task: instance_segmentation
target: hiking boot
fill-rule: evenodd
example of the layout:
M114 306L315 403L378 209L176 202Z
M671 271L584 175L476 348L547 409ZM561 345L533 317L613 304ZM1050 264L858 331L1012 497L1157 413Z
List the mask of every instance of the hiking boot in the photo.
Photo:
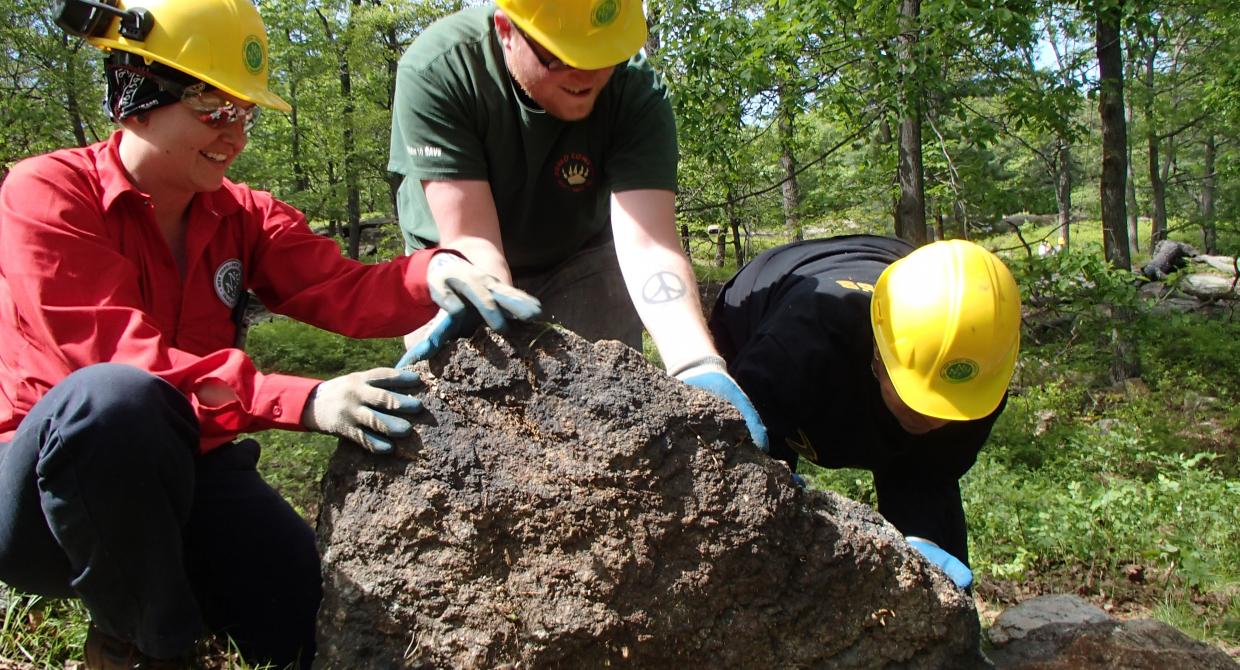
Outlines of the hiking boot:
M89 628L85 644L85 670L190 670L194 668L188 658L183 657L172 659L156 659L146 656L133 644L105 633L92 624Z

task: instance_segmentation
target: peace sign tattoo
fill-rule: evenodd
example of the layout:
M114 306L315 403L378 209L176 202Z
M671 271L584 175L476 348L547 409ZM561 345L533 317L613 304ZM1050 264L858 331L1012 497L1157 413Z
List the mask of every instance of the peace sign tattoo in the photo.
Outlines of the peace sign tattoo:
M673 302L685 296L686 288L680 277L673 273L664 271L656 273L649 278L643 286L642 293L643 300L648 304L659 304Z

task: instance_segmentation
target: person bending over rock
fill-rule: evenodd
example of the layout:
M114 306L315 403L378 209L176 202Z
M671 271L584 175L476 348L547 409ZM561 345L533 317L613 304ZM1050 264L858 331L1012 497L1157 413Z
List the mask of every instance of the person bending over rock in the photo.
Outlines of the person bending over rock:
M725 284L708 323L729 370L753 401L770 434L770 454L795 468L799 457L828 468L861 468L873 472L879 512L908 538L910 544L943 569L962 589L971 586L966 526L958 480L970 468L1003 408L1019 348L1020 292L1008 268L996 256L974 243L958 240L936 242L917 249L898 239L860 235L793 242L761 253Z
M765 445L766 434L755 410L721 363L704 322L692 267L682 251L674 224L678 154L675 121L665 86L641 51L648 31L640 0L563 1L498 0L496 4L467 8L431 25L416 38L399 62L392 119L389 169L404 176L398 192L399 221L409 250L435 245L456 249L490 273L540 298L545 316L592 341L615 338L641 352L643 324L650 334L670 375L726 399L743 414L756 444ZM469 329L438 316L434 325L406 339L417 359L432 354L444 333Z

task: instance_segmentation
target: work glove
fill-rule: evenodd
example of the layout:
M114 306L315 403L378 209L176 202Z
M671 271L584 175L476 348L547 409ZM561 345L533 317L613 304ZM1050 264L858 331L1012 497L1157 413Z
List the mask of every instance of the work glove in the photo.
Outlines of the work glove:
M441 309L434 318L414 334L409 348L396 367L401 368L434 355L450 340L470 335L484 322L495 331L503 331L509 318L527 320L537 317L541 312L541 304L536 298L484 272L456 255L440 253L434 256L428 264L427 280L431 298Z
M931 563L939 567L953 582L959 588L965 590L969 589L973 582L973 573L966 565L933 542L924 538L909 536L905 538L909 544L920 553Z
M428 264L427 281L432 300L452 317L461 317L471 306L489 327L497 331L502 331L506 325L506 316L526 321L541 314L541 305L537 299L474 266L460 257L445 253L435 254Z
M747 426L754 444L765 453L769 453L769 447L767 431L758 413L750 400L727 371L725 361L717 356L707 356L680 368L671 374L679 380L689 385L706 391L729 402L739 411Z
M309 430L335 435L352 441L375 453L386 453L392 450L392 439L408 437L413 431L413 425L403 416L410 416L422 411L422 403L409 393L421 387L421 381L417 373L386 368L377 368L371 370L353 373L322 382L312 392L303 410L302 423Z

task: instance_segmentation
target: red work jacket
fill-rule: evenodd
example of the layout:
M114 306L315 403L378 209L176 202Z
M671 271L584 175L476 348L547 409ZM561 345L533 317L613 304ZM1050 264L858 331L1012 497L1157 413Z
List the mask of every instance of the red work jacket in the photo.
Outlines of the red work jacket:
M370 266L342 256L336 243L311 231L301 213L264 192L225 180L219 191L196 194L189 209L184 279L155 221L148 196L131 184L118 156L119 130L108 141L31 158L16 164L0 188L0 442L10 441L23 416L59 381L76 369L102 362L124 363L146 370L176 386L190 399L200 423L203 451L233 439L239 433L275 428L298 429L306 399L319 380L259 372L244 351L233 347L236 331L231 312L243 290L252 289L271 311L350 337L393 337L409 333L436 313L425 282L427 263L434 252L423 252ZM238 399L214 405L197 394L204 384L225 384Z

